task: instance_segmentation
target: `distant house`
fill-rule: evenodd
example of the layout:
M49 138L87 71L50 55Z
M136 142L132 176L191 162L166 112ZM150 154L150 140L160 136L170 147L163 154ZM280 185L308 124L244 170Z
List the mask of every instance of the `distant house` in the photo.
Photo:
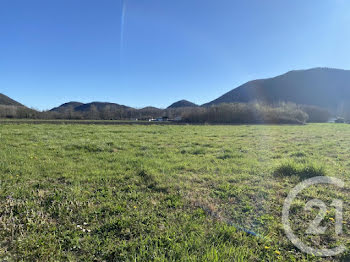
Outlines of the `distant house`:
M169 118L166 116L162 117L161 117L154 119L149 119L150 122L158 122L169 121Z
M335 123L335 122L337 118L332 117L332 119L331 117L328 121L328 123Z
M345 119L340 117L338 117L335 121L335 123L345 123Z
M345 119L341 117L334 117L330 119L329 119L328 123L346 123Z

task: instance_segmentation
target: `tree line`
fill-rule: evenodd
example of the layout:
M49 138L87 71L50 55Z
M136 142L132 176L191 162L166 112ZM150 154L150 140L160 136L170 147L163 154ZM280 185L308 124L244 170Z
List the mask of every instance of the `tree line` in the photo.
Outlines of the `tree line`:
M166 117L170 119L181 118L183 122L194 123L268 123L280 124L285 123L297 124L309 122L327 122L332 114L327 110L319 107L307 105L297 105L293 103L281 103L270 105L259 102L253 102L251 103L231 103L216 105L208 107L195 107L164 109L149 107L141 109L127 108L117 108L108 106L98 109L94 106L85 111L76 111L72 108L68 108L60 111L39 111L21 106L10 106L0 105L0 118L33 119L59 119L82 120L147 120L162 117Z

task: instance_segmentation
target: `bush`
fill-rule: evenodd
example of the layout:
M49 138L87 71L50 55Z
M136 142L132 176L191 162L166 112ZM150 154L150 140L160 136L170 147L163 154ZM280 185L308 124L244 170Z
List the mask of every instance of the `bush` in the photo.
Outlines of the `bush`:
M256 102L254 103L242 103L222 104L204 108L195 108L190 110L183 115L184 121L188 122L197 123L254 123L281 124L302 124L306 122L308 118L308 115L300 109L297 105L289 103L281 103L275 106L270 106Z
M308 117L308 122L313 123L322 123L326 122L330 119L331 115L331 113L327 110L323 108L315 106L305 105L301 106L301 108L304 112L308 114L309 118Z

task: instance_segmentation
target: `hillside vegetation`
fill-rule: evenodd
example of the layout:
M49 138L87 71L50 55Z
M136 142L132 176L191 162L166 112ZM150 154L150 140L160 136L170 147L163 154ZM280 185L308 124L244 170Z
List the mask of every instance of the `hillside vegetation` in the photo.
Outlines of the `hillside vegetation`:
M254 80L246 83L232 90L218 98L206 104L206 106L215 105L222 103L231 103L236 102L245 103L257 100L270 104L281 102L290 102L298 104L312 105L317 106L331 110L340 114L345 110L349 110L350 106L350 70L346 70L326 68L314 68L312 69L291 71L285 74L271 78Z
M233 103L231 104L222 104L205 108L192 109L189 113L184 113L184 120L193 123L223 123L244 124L259 123L280 124L284 124L288 123L293 124L304 124L308 119L308 115L299 107L294 104L285 104L283 103L273 107L264 104L256 103Z
M3 94L0 93L0 105L13 106L23 106L23 105L16 101Z
M166 117L173 119L180 117L182 122L193 123L221 123L232 124L247 123L302 124L308 122L327 122L331 115L327 110L313 106L300 106L290 103L281 103L274 105L268 105L264 103L236 103L216 105L209 107L177 107L165 109L164 110L152 107L148 107L141 109L135 109L108 103L98 103L82 104L75 102L71 102L49 111L41 112L21 106L10 106L0 105L0 118L39 119L95 120L147 120L162 117Z
M178 101L169 106L168 109L171 108L177 108L192 107L197 107L199 106L189 101L185 100L181 100L179 101Z

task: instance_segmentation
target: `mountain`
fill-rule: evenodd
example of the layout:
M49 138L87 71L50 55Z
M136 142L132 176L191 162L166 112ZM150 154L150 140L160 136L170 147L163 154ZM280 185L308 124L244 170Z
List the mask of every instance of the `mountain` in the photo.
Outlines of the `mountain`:
M189 107L197 107L199 106L189 101L185 100L181 100L179 101L178 101L169 106L168 109L174 108Z
M143 113L149 113L160 114L160 116L163 112L163 109L158 108L150 106L148 106L137 110L138 112Z
M135 112L138 118L143 119L148 119L157 118L162 116L164 112L164 110L162 109L150 106L140 109L136 110L135 111Z
M64 104L63 104L58 107L52 109L49 111L58 112L64 112L70 110L72 110L78 112L87 112L94 108L98 111L101 111L108 108L111 110L126 109L130 109L132 108L123 105L115 104L117 103L99 102L94 102L83 104L85 103L75 102L69 102Z
M17 106L23 106L23 105L16 101L8 97L7 96L0 93L0 105Z
M91 103L83 104L74 108L75 111L85 112L90 110L95 107L98 111L104 110L104 109L108 108L112 110L125 109L130 109L130 107L125 106L114 103L102 102L93 102Z
M202 106L208 106L222 103L243 102L248 102L256 100L264 101L268 103L274 103L282 101L303 104L314 105L332 109L336 109L350 103L350 70L345 70L326 68L314 68L312 69L291 71L282 75L273 78L254 80L246 83L232 90L220 97Z
M150 106L146 106L148 107L145 107L138 110L149 110L160 111L164 111L161 109L156 107Z
M77 102L68 102L63 104L58 107L56 107L50 110L51 111L58 112L62 112L68 110L73 110L77 107L83 105L83 103Z

